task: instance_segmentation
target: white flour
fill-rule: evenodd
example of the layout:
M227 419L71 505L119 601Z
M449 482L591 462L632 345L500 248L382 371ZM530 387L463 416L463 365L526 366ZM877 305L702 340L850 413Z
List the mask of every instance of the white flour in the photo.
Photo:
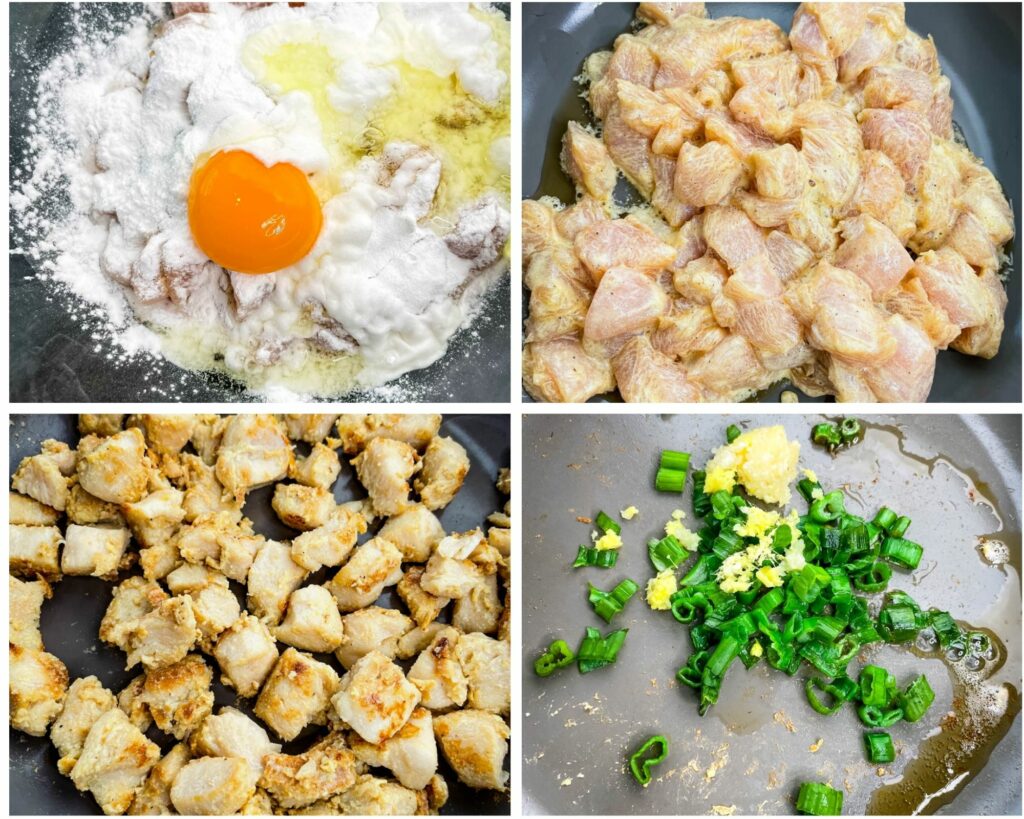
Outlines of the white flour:
M113 34L103 26L80 27L72 48L44 68L32 117L29 162L16 172L11 205L22 248L52 284L85 305L102 344L112 344L118 356L161 355L191 370L221 366L252 389L278 398L335 393L351 387L375 387L441 358L453 333L473 318L488 287L508 269L501 252L509 227L507 196L486 195L453 214L442 231L427 217L443 170L439 156L411 143L390 142L377 157L343 163L324 135L329 130L309 93L261 86L250 69L253 61L290 42L325 44L338 68L325 98L356 127L396 89L398 60L445 77L454 72L463 88L491 106L508 93L491 27L462 6L430 5L411 7L334 4L291 8L284 4L250 11L219 4L217 13L165 20L153 9ZM323 202L324 226L313 250L296 265L265 277L230 273L209 261L190 238L186 200L190 176L197 159L228 147L245 149L266 163L291 162L334 192ZM494 164L508 164L508 141L496 138L490 153ZM65 190L69 206L53 204Z

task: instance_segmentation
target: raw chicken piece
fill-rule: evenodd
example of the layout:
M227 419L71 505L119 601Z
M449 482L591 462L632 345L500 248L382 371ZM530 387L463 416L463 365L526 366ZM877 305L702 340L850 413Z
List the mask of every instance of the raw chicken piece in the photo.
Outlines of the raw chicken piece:
M883 224L870 216L862 215L843 224L842 228L844 240L836 252L834 264L857 274L867 283L875 300L879 301L900 283L914 263L898 238Z
M979 326L991 321L991 301L985 284L960 254L949 248L944 248L937 251L929 251L918 256L914 263L913 272L922 285L930 302L944 310L948 319L962 329Z
M1004 328L1004 317L1008 299L1004 286L996 274L990 270L985 270L979 278L984 286L983 304L989 318L976 325L964 330L952 344L953 348L964 353L985 358L993 358L998 352Z
M935 369L936 351L926 333L916 325L899 316L891 316L887 322L887 329L897 343L896 353L881 366L866 371L864 377L878 401L911 403L925 401L931 388Z
M504 790L509 775L503 771L503 763L508 751L509 728L499 716L479 710L466 709L435 717L434 722L434 731L445 758L455 771L461 781L473 788Z
M881 65L869 69L862 78L863 88L863 107L877 109L895 108L913 111L927 115L932 107L933 97L935 92L931 78L925 72L897 65Z
M571 247L561 240L566 240L571 243L582 229L599 222L610 221L608 206L589 196L583 196L573 204L566 207L554 214L553 222L559 236L554 238L554 244L548 249L554 251L571 251ZM579 267L578 262L571 262L573 267Z
M227 815L236 813L255 792L256 778L246 762L242 759L217 757L202 757L188 762L177 775L171 788L170 797L177 812L186 815Z
M684 359L694 354L705 353L717 346L727 335L727 331L716 324L711 308L704 306L695 306L659 319L657 328L651 337L652 347L671 358Z
M766 241L766 251L772 267L780 282L786 284L810 265L814 259L814 255L811 250L800 242L781 230L773 230L768 235Z
M676 18L687 15L699 17L708 17L704 2L691 3L687 2L642 2L637 6L636 17L640 20L654 24L663 25L670 25Z
M900 288L889 295L885 303L885 308L891 313L902 316L925 331L934 347L945 350L960 333L961 328L952 322L943 308L932 303L919 278L913 275L906 278Z
M657 282L645 273L623 267L616 267L605 271L587 313L584 335L586 339L602 341L648 329L655 325L659 317L665 313L668 307L668 297Z
M734 272L747 260L765 253L767 249L763 231L756 225L741 211L732 207L713 207L705 211L703 225L704 237L707 244L728 266Z
M612 361L617 384L624 399L628 402L646 402L655 403L692 402L702 400L698 388L689 381L685 371L671 359L654 349L647 336L637 336L625 344Z
M865 147L883 152L891 159L907 182L912 182L926 161L931 147L931 136L930 125L925 115L909 110L864 109L858 118Z
M577 338L568 338L538 343L528 343L524 349L523 358L523 371L524 387L530 395L539 400L576 403L585 402L594 396L609 392L615 387L611 363L586 352Z
M617 98L617 80L624 80L648 88L652 87L658 66L654 56L648 46L638 38L630 35L622 35L616 41L614 50L599 76L595 77L589 59L586 69L591 76L589 99L592 108L597 118L604 119Z
M959 214L945 246L960 254L970 265L980 271L987 270L995 271L1000 267L1001 253L981 222L973 213L968 212Z
M728 197L743 177L744 167L732 150L722 142L710 141L698 148L691 143L684 144L679 154L675 170L674 183L674 192L681 201L692 206L699 207L718 204Z
M809 170L802 154L789 144L784 144L768 149L755 151L751 156L753 166L756 189L762 196L780 200L795 199L803 194L808 180Z
M432 714L427 708L417 707L406 724L394 735L379 745L369 744L353 732L350 740L352 751L356 758L368 765L389 768L403 786L416 790L426 788L436 773L438 762L437 748L434 736Z
M721 292L729 273L724 265L712 254L708 253L688 263L681 269L675 270L673 274L673 285L677 292L691 303L710 305Z
M599 285L606 271L616 267L624 267L639 271L655 272L666 268L676 258L676 249L660 240L653 232L628 219L598 222L582 231L575 237L575 249L580 259L592 276L594 285Z
M867 22L858 37L841 56L839 60L839 81L846 83L855 81L861 73L872 66L886 61L894 54L896 42L906 34L903 5L899 3L879 3L871 5L867 13Z
M564 136L561 157L562 167L581 193L591 196L602 202L610 201L615 185L617 172L602 141L591 134L576 122L570 122Z
M654 181L654 188L651 199L651 204L668 224L675 228L679 228L698 212L697 208L681 201L675 196L674 186L676 162L674 157L656 155L652 155L650 160Z
M880 151L868 150L862 153L861 174L859 183L850 204L851 209L873 217L884 224L903 242L907 242L918 228L915 222L915 208L906 194L904 179L891 159ZM918 212L919 220L930 198L936 191L936 182L927 176L920 188L921 202ZM924 173L931 173L928 169L935 157L939 155L939 151L932 151ZM946 207L952 203L939 201L939 211ZM953 176L949 175L948 180L955 181Z
M643 134L632 129L622 116L620 105L616 100L603 120L603 140L609 155L615 164L627 179L645 198L649 198L653 190L654 179L649 160L651 153L651 140Z
M732 334L689 368L688 375L697 389L704 391L708 400L725 401L741 401L760 390L767 388L779 375L767 370L749 341L741 335Z
M815 196L818 200L836 209L842 209L852 197L860 175L861 134L852 113L838 106L818 100L803 103L794 114L794 128L799 129L801 141L800 153L808 167L810 179L816 183Z

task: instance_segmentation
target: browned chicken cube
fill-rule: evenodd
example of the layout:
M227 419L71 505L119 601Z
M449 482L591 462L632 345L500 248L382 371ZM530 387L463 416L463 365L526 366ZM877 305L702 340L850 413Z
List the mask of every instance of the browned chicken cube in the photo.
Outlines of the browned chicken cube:
M68 676L66 667L57 657L41 650L23 648L12 643L9 647L9 691L10 725L16 729L34 736L44 736L50 724L60 713L68 686Z
M147 670L163 668L179 661L191 650L201 635L197 628L191 600L187 594L165 600L148 613L139 618L130 628L126 636L127 650L128 655L126 668L130 669L141 662Z
M78 419L78 431L83 436L91 435L106 436L115 434L121 430L126 416L122 414L79 414Z
M262 774L266 757L281 752L281 745L271 741L265 729L259 724L242 712L227 706L214 716L208 716L190 737L189 744L194 753L206 756L233 757L245 759L257 778Z
M376 537L357 548L349 560L327 585L342 612L351 612L371 604L380 596L386 586L393 585L401 579L401 554L396 547L382 537Z
M427 592L419 584L424 571L422 566L413 565L408 567L396 587L396 591L407 607L414 620L418 626L424 627L437 618L440 613L450 602L449 598L438 597Z
M216 475L222 484L239 501L252 489L285 478L294 461L292 447L279 421L273 415L239 414L229 420L223 434L216 459Z
M90 443L85 453L80 446L77 470L79 483L87 492L103 501L121 504L138 502L147 494L152 466L147 456L144 435L136 427Z
M351 552L359 535L366 532L367 522L363 515L351 509L338 506L333 511L330 517L322 526L301 534L292 541L291 556L294 562L310 572L314 572L325 566L337 566L342 564Z
M301 808L345 791L355 783L357 777L356 758L346 746L341 736L336 734L327 737L304 753L295 755L277 753L267 756L259 785L264 788L281 807L288 809Z
M456 646L456 653L466 676L468 687L467 706L471 708L505 715L509 715L511 700L511 668L510 647L507 642L497 640L480 633L470 633L461 635Z
M331 433L338 415L334 414L286 414L282 416L288 435L292 440L300 440L315 445L325 440Z
M504 759L508 752L509 729L504 720L492 713L468 709L434 717L434 731L445 758L455 771L461 781L473 788L504 790L509 775L503 770Z
M272 507L282 522L289 527L303 531L309 531L324 525L330 518L336 507L333 494L325 488L306 486L299 484L276 484L272 501Z
M128 811L128 815L169 815L175 812L170 798L171 787L178 774L192 756L187 746L183 743L178 743L159 760L151 770L142 787L136 795Z
M231 626L221 634L213 651L221 669L223 683L231 686L243 697L251 697L256 694L278 659L278 650L267 626L251 614L245 613Z
M143 414L129 416L125 426L139 428L143 431L148 447L161 454L177 454L189 443L197 422L197 416L188 414Z
M21 648L33 650L43 650L43 643L40 628L41 609L43 602L51 596L50 585L44 580L24 581L9 575L9 643Z
M399 514L389 518L379 532L379 536L386 539L398 548L404 561L425 562L430 556L435 546L445 535L444 527L434 513L423 504L415 504Z
M372 440L379 437L386 437L405 442L418 450L424 448L437 433L442 420L440 415L395 414L375 414L363 415L340 415L337 422L337 430L344 452L351 455L361 451Z
M68 480L61 470L59 460L51 455L44 453L38 455L27 457L22 460L12 479L11 488L17 492L29 497L44 505L60 511L65 509L68 492Z
M212 680L212 671L202 658L196 655L189 655L181 661L147 672L140 701L146 705L158 728L180 740L186 738L212 711L214 696L211 688Z
M347 669L369 652L375 650L391 660L397 655L399 639L413 628L413 621L399 610L372 606L353 612L342 617L343 629L342 641L335 653L339 662Z
M339 677L332 667L316 660L310 655L301 653L289 647L280 657L264 686L253 710L278 736L287 741L293 739L309 724L323 724L326 720L326 713L332 698L339 687Z
M395 735L408 721L420 699L420 692L406 677L401 668L378 651L371 651L356 662L343 677L332 702L337 715L367 742L376 745Z
M415 448L406 443L390 438L373 438L353 461L359 480L366 489L376 512L382 515L393 515L401 513L411 505L409 498L410 489L409 480L421 467Z
M256 785L256 778L245 760L236 758L202 757L187 762L175 778L170 791L171 802L178 813L185 815L227 815L236 813L253 795Z
M9 492L9 524L39 526L51 526L57 523L59 516L59 511L28 496L13 492Z
M116 577L131 537L128 529L69 524L66 531L65 546L61 557L62 572L67 575L84 575L112 579Z
M290 546L276 541L266 541L259 550L248 572L248 604L253 613L269 624L273 625L279 623L284 613L290 594L301 585L307 575L307 571L292 560Z
M426 509L435 510L446 507L461 488L470 467L469 457L464 447L450 437L436 437L430 442L423 456L421 472L417 475L414 485Z
M339 457L336 451L321 443L316 443L307 457L297 459L289 474L291 478L303 485L328 489L332 487L340 474L341 466Z
M432 641L420 654L408 673L409 680L417 687L422 696L422 704L432 710L446 710L455 706L461 707L465 702L468 695L468 684L457 654L457 645L460 638L459 632L451 627L446 627L436 634Z
M113 694L103 686L95 675L75 680L68 689L62 711L50 729L50 736L58 754L58 768L62 774L68 775L75 766L82 751L89 732L97 720L105 713L117 707L116 701Z
M290 595L286 616L282 624L273 630L276 639L301 650L319 653L333 652L341 644L343 637L342 619L333 596L324 586L314 584L297 589Z
M358 734L353 734L350 740L352 751L359 760L371 766L388 768L403 786L415 790L425 789L437 772L438 758L431 711L418 706L413 712L408 722L393 736L381 743L376 745L365 742Z
M10 572L16 575L27 577L39 576L51 581L60 580L61 571L58 560L58 550L63 541L60 530L54 526L34 526L10 525L8 547Z

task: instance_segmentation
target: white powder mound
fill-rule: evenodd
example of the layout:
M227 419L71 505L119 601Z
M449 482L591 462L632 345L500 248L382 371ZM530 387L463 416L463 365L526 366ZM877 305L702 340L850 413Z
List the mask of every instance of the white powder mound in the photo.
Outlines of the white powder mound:
M502 68L493 28L465 5L431 4L408 6L347 3L255 8L214 3L214 12L167 19L156 5L121 26L97 14L80 16L73 44L42 71L30 128L28 160L15 173L10 205L19 247L51 285L96 332L97 342L117 351L113 357L162 356L190 370L223 369L259 394L280 400L336 394L351 388L375 388L442 358L453 334L473 321L490 286L508 271L502 252L510 227L508 196L486 193L442 221L430 214L447 162L428 147L397 141L358 161L341 164L311 94L264 86L252 71L251 60L290 42L326 46L337 68L323 99L357 126L396 89L399 61L444 77L452 75L486 107L507 100L508 79ZM187 202L190 177L198 160L227 148L247 150L267 165L290 162L333 191L322 203L323 228L312 251L297 264L272 274L251 277L222 269L197 248L189 232ZM489 151L496 166L507 165L508 137L497 137ZM380 399L401 397L402 385L380 388Z

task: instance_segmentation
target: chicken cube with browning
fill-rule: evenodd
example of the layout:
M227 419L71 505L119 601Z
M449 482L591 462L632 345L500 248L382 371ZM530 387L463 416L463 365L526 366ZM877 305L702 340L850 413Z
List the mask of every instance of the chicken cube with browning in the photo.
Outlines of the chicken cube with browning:
M406 724L394 735L380 744L370 744L354 733L350 740L352 751L359 760L370 766L388 768L403 786L415 790L425 789L437 771L438 759L436 742L434 737L432 714L427 708L417 707Z
M126 422L126 427L138 427L143 431L148 447L161 454L177 454L190 442L192 434L197 422L197 416L188 414L142 414L129 416Z
M60 580L61 571L58 560L58 550L63 541L60 529L54 526L37 526L9 525L9 568L11 573L19 576L30 577L39 576L51 581Z
M122 414L79 414L78 419L78 431L83 436L91 435L104 436L109 436L121 431L126 416Z
M281 752L281 745L271 741L269 735L261 725L240 711L226 706L216 716L208 716L190 737L189 746L196 755L240 758L246 760L256 777L262 774L266 757Z
M62 570L65 575L83 575L112 579L116 576L131 537L128 529L69 524L66 531L65 544L61 560Z
M498 592L497 574L486 576L464 596L456 601L452 614L451 624L465 634L476 632L491 634L497 629L503 608Z
M127 524L119 504L102 500L87 492L79 483L75 482L70 488L67 499L66 512L68 522L83 525L104 525L124 528Z
M398 548L404 561L425 562L430 556L434 548L445 536L444 527L434 513L422 504L414 504L400 514L390 517L379 531L379 536L385 538Z
M103 501L120 504L139 502L147 493L152 466L147 455L144 436L138 428L131 428L102 439L90 441L86 446L85 439L80 443L77 467L78 480L84 490Z
M9 575L9 643L25 649L43 650L43 643L40 628L41 608L44 600L51 596L50 586L45 580L23 581Z
M147 705L143 700L143 695L145 690L146 674L140 674L134 678L118 693L117 700L118 707L127 715L132 723L144 733L148 731L153 722L152 716Z
M151 611L139 618L129 630L126 637L128 655L126 668L130 669L141 662L147 670L159 669L177 662L185 657L201 635L197 627L190 596L184 595L166 599Z
M401 513L411 505L409 498L410 489L409 480L420 468L419 459L415 449L408 444L394 439L381 437L372 439L365 448L352 462L360 482L366 489L376 512L381 515L393 515Z
M468 689L467 706L471 708L505 715L509 714L511 701L510 680L511 661L509 644L480 633L470 633L461 635L456 646L456 653L467 679Z
M343 638L343 623L336 603L330 592L323 586L313 584L297 589L289 599L285 620L272 631L276 639L301 650L319 653L331 652L338 648Z
M127 652L129 644L129 636L139 620L160 605L168 596L158 584L141 577L131 577L114 588L112 599L100 624L99 635L103 641L117 646Z
M429 558L419 584L426 591L436 596L457 599L466 595L481 582L484 576L482 569L471 560L445 557L438 550Z
M248 573L248 587L247 601L252 612L270 625L278 624L284 614L289 596L299 587L308 574L306 570L292 560L290 547L284 543L268 540L263 544L252 563Z
M190 655L178 662L150 671L146 675L140 702L146 705L158 728L180 740L186 738L212 711L214 696L211 688L212 680L212 671L202 658L196 655Z
M316 443L307 457L298 459L289 474L292 479L306 486L330 489L338 478L341 468L340 460L336 451L321 443Z
M170 797L171 787L178 774L192 756L187 746L183 743L178 743L163 756L150 771L142 787L136 795L128 811L128 815L169 815L174 812Z
M255 714L283 739L287 741L293 739L309 724L323 724L326 720L327 710L340 682L338 675L332 667L292 648L288 648L280 657L261 691L254 708Z
M44 736L50 724L60 713L68 686L68 676L66 667L57 657L42 650L23 648L12 643L9 646L9 693L10 725L16 729L34 736Z
M330 435L338 415L334 414L286 414L282 416L288 435L292 440L300 440L314 445L321 442Z
M310 572L314 572L325 566L337 566L342 564L349 555L354 546L359 535L366 533L367 521L359 512L339 506L335 508L329 519L320 527L302 533L292 541L291 554L293 561Z
M226 425L217 454L216 475L227 491L240 501L252 489L285 478L294 462L292 447L279 421L273 415L239 414L231 418Z
M281 521L289 527L303 531L309 531L322 526L329 520L336 507L333 495L328 489L297 484L276 484L271 505Z
M9 524L36 526L51 526L57 523L59 516L59 511L28 496L14 492L9 492Z
M187 762L175 778L170 791L170 799L176 811L184 815L227 815L236 813L254 794L257 780L248 764L243 759L218 757L201 757Z
M414 620L418 626L424 627L437 618L450 601L447 597L437 597L425 591L419 584L424 571L422 566L414 565L408 567L396 587L396 591L407 607Z
M425 812L424 800L416 792L389 780L365 774L359 777L355 785L342 793L328 803L332 806L331 811L346 815L382 815L407 816Z
M13 490L57 511L64 511L68 494L68 480L62 472L57 458L45 453L24 458L21 462L12 479L11 486Z
M97 720L105 713L117 707L116 701L113 694L103 686L95 676L76 679L69 688L60 715L54 722L50 730L50 736L58 754L58 768L62 774L68 775L75 766L84 746L88 733Z
M396 656L401 659L409 659L416 656L430 645L436 636L449 625L436 621L424 627L414 627L398 638Z
M461 487L470 467L469 457L464 447L450 437L437 437L432 439L423 456L422 468L415 480L414 485L421 498L423 505L432 510L444 508L454 497Z
M229 513L234 520L240 520L242 515L241 504L228 494L216 476L214 468L195 455L184 453L180 456L182 475L181 483L185 490L182 505L185 513L184 520L190 523L202 515L215 514L221 512Z
M337 715L365 741L376 745L395 735L408 721L421 698L419 690L407 679L401 668L379 652L371 651L358 660L342 678L337 693L333 696L332 703Z
M430 643L421 653L409 671L408 678L418 689L422 696L422 704L432 710L445 710L455 706L461 707L465 702L468 695L468 683L457 653L457 647L460 635L456 629L448 627L438 632Z
M393 659L397 652L399 639L413 628L413 621L398 610L371 606L353 612L342 617L343 633L342 640L335 654L338 660L344 668L349 669L362 657L374 649L389 659Z
M462 782L473 788L504 790L509 775L502 768L508 749L509 728L498 715L470 708L434 717L434 731L444 756Z
M348 789L357 781L356 757L346 746L340 734L331 734L304 753L296 755L276 753L267 756L259 785L264 788L281 807L288 809L301 808L331 797Z
M132 531L134 537L142 547L158 547L171 539L185 517L185 511L183 506L184 492L173 488L165 488L152 492L136 503L129 503L122 506L124 516Z
M368 415L341 415L337 422L337 431L342 444L343 451L347 454L354 454L364 449L371 440L380 437L385 437L404 442L418 450L423 449L438 432L442 419L440 415L392 414L370 414Z
M232 686L241 697L251 697L256 694L278 659L278 651L274 640L267 626L253 615L246 613L221 634L213 651L221 669L223 683Z
M368 606L378 599L386 586L393 585L401 579L401 554L395 546L383 538L378 536L357 548L350 559L327 585L342 612L351 612Z

